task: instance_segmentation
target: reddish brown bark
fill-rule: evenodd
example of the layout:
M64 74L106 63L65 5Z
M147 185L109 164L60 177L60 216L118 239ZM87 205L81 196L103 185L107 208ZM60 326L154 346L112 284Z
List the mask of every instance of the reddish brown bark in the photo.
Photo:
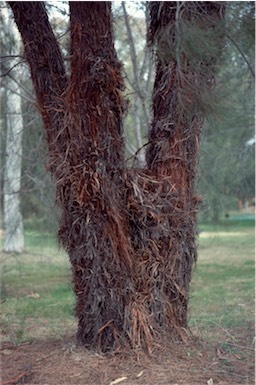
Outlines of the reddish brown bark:
M54 35L48 19L44 3L42 2L8 2L12 9L16 23L21 34L25 47L25 55L30 68L32 78L37 98L38 106L44 122L48 141L50 148L49 154L52 158L51 162L52 172L57 166L60 162L60 158L56 160L55 156L59 157L65 151L66 133L63 129L63 122L65 109L62 96L67 86L67 78L60 48ZM59 138L56 142L57 137Z
M119 62L114 49L110 2L71 2L71 73L69 82L65 72L60 50L49 23L43 2L9 2L24 43L26 56L29 63L40 111L44 120L48 140L51 170L55 176L57 188L57 199L62 209L62 216L59 237L69 254L73 270L74 288L77 297L76 312L78 319L78 340L85 345L98 346L104 350L115 346L120 338L128 338L124 324L126 308L129 302L132 260L129 242L127 219L124 208L124 152L122 134L122 120L125 108L122 92L124 85Z
M124 149L122 135L122 121L125 105L122 94L124 84L121 72L121 66L115 52L112 33L111 2L70 2L71 18L71 74L70 83L66 93L67 116L65 121L69 135L69 152L67 157L69 166L68 178L62 189L63 194L62 203L65 208L59 233L62 242L68 250L73 269L74 287L77 297L76 314L78 318L78 340L86 345L94 346L98 344L104 350L114 347L120 338L125 338L125 311L130 299L130 284L132 263L123 193L124 189Z
M159 313L159 323L167 330L174 327L181 336L187 327L189 285L193 265L197 258L196 235L196 215L200 199L195 192L195 184L201 128L203 121L203 91L210 92L209 81L213 76L216 57L197 57L190 54L183 40L184 27L191 26L203 31L212 30L212 38L217 47L223 37L217 28L222 18L223 5L213 2L150 2L150 22L149 41L156 46L157 65L153 96L153 118L149 135L149 144L146 155L148 169L159 182L159 193L169 200L169 211L167 203L161 203L165 210L158 219L158 228L166 229L161 236L151 235L158 251L156 254L161 261L155 270L155 275L163 277L157 282L161 288L158 301L151 301L151 306L160 310L154 312L155 317ZM155 284L150 293L159 293L159 289ZM210 39L207 44L211 44Z
M146 347L150 352L156 333L181 336L187 327L187 312L189 288L192 266L196 259L196 213L199 199L195 191L195 178L201 126L202 121L198 93L201 85L209 80L207 73L199 65L209 66L208 62L190 66L189 57L176 46L179 38L177 21L181 15L176 8L182 4L184 20L190 21L203 10L204 17L209 13L211 29L218 18L219 6L194 2L151 2L151 41L157 44L157 66L153 100L154 114L149 139L146 170L129 170L125 169L122 125L125 103L122 94L124 86L121 69L114 47L110 2L70 2L71 60L71 75L67 77L58 45L50 26L43 2L10 2L16 22L21 33L37 96L38 104L46 127L50 158L50 168L56 180L58 202L62 209L62 218L59 233L60 240L68 252L72 267L78 325L78 340L86 346L97 347L104 351L128 342L133 347ZM198 18L204 27L203 18Z

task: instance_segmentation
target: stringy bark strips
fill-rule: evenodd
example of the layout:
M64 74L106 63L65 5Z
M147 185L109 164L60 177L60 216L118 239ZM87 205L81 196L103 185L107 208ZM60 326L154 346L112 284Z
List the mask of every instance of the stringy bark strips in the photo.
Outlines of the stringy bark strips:
M66 139L66 134L63 129L63 116L64 110L62 94L66 88L68 79L65 72L64 62L60 48L55 37L48 19L44 3L42 2L8 2L12 9L16 23L22 37L25 49L25 56L29 65L37 99L38 107L44 122L49 147L50 163L52 173L60 162L59 156L63 157L61 153Z
M129 344L133 348L144 347L151 353L157 335L186 336L189 290L192 267L196 259L196 215L200 199L195 190L195 179L203 114L200 108L200 94L201 86L207 87L212 75L210 64L216 62L206 59L190 64L190 56L183 52L179 34L181 17L186 23L192 20L195 25L199 24L214 31L215 25L220 18L221 7L212 2L151 2L150 42L156 44L157 58L156 75L153 98L153 119L149 135L149 143L147 153L147 165L145 169L127 169L124 158L124 146L122 124L126 106L123 96L124 84L121 65L115 52L110 2L70 2L70 32L71 36L70 55L70 76L66 74L60 49L50 26L44 5L40 2L10 2L16 22L21 33L36 92L39 109L44 120L49 149L49 167L56 181L58 203L62 210L59 238L69 255L72 268L78 326L77 339L83 345L105 351ZM210 18L210 23L203 24L206 16Z
M122 94L124 84L121 72L121 65L118 61L114 47L112 29L111 3L105 2L70 2L71 18L71 79L65 95L66 111L65 123L69 134L69 151L67 155L66 178L62 181L61 198L64 209L59 234L61 241L68 250L73 270L74 288L77 297L76 312L78 320L78 341L89 346L96 346L104 350L118 346L121 341L128 338L124 325L124 320L131 293L132 255L123 196L124 187L124 145L122 137L122 121L126 106Z
M214 53L219 55L223 40L222 30L219 26L223 16L223 4L214 2L150 2L150 15L149 42L156 47L156 75L153 94L153 118L149 136L149 144L146 156L148 169L152 174L150 184L155 178L158 182L157 195L151 187L150 199L154 201L153 212L149 212L154 231L150 232L150 225L145 226L141 233L142 238L148 234L149 254L142 262L143 270L147 266L146 274L143 274L143 283L150 282L150 299L147 306L152 310L152 316L158 325L165 330L175 329L182 338L187 327L189 290L192 268L197 256L196 237L197 233L196 215L201 198L195 192L195 184L200 138L205 106L202 102L203 91L209 93L217 61ZM213 40L218 50L198 55L195 47L193 56L186 46L186 38L182 35L185 28L207 35L203 43L210 46ZM138 277L142 276L142 267L138 273Z

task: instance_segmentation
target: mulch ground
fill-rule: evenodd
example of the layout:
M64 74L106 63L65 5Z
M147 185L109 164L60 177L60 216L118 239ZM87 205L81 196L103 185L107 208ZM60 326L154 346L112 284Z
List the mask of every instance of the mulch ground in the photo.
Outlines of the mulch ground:
M21 384L68 385L113 385L117 384L126 385L156 385L160 384L177 385L191 385L198 384L203 385L254 384L254 340L251 329L233 329L230 333L226 334L224 339L215 343L203 341L194 337L187 347L180 343L162 342L153 352L151 356L142 351L122 352L111 355L101 355L76 345L74 338L68 336L60 340L37 340L15 346L10 342L4 342L1 346L1 385Z

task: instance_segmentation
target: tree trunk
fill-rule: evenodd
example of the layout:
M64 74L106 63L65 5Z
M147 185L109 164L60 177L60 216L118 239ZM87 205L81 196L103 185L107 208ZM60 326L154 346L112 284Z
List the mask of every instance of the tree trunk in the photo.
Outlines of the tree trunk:
M74 286L77 297L76 313L78 318L78 338L84 345L99 346L105 350L117 345L120 338L127 338L125 324L125 313L130 299L131 283L131 267L132 263L126 216L124 208L124 145L122 137L122 119L125 108L122 92L124 86L121 74L121 67L114 49L111 19L111 2L92 2L88 3L70 2L71 20L71 82L66 92L67 110L66 124L69 130L69 147L67 177L62 189L63 193L62 204L65 208L59 234L62 242L68 249L74 275Z
M134 90L133 106L134 126L136 137L137 150L136 154L137 154L138 163L141 167L145 167L145 151L143 147L142 137L141 130L141 123L140 112L141 106L145 103L143 94L141 88L139 77L138 61L134 42L129 21L129 19L126 8L125 2L122 2L122 5L125 22L127 32L129 48L130 48L130 54L132 63L133 73L133 81L131 84ZM148 121L146 114L144 114L144 118Z
M20 205L21 172L22 150L22 142L23 122L21 104L21 97L19 94L19 88L15 82L10 79L9 78L8 83L10 90L7 91L7 126L6 149L4 180L4 210L5 238L4 251L7 252L21 253L24 248L24 243L23 222Z
M71 77L68 85L59 48L51 30L43 3L9 2L24 42L27 59L29 63L40 109L45 123L49 147L50 168L56 179L57 191L57 199L63 211L59 235L60 240L68 251L73 270L74 288L77 297L76 312L78 320L78 339L83 345L99 346L103 351L118 345L120 339L127 339L130 326L126 319L130 300L132 255L128 232L128 222L124 205L124 146L122 136L122 120L126 105L123 100L122 91L124 87L120 64L115 53L112 29L111 2L70 2L71 22Z
M196 236L197 232L196 215L201 198L195 192L195 181L201 129L203 121L203 109L210 107L203 104L204 92L210 93L210 87L216 61L215 55L210 58L197 55L197 47L195 42L193 57L185 43L189 36L183 35L186 27L188 32L196 30L199 35L210 28L214 31L222 16L223 4L205 2L202 9L200 2L150 2L150 16L149 39L151 43L156 45L157 67L153 95L153 119L149 136L149 144L146 155L147 165L153 177L160 183L158 193L164 197L161 206L166 209L159 212L159 217L152 219L158 227L163 229L162 237L155 232L151 234L152 242L157 245L160 262L155 268L155 274L156 278L151 289L152 297L157 299L151 301L151 307L155 309L153 313L157 322L165 329L173 328L183 337L187 327L189 287L193 265L197 258ZM219 53L223 35L217 29L214 42ZM168 198L169 204L163 203ZM143 280L147 280L143 274ZM212 42L208 41L209 47Z
M6 145L5 154L4 177L4 214L5 236L4 251L11 253L21 253L24 248L24 243L23 220L21 212L20 201L21 178L22 156L22 139L23 129L22 100L20 94L20 88L13 78L15 74L20 77L18 72L14 71L6 80L7 85L6 98ZM2 22L4 23L6 32L5 43L8 55L13 54L15 50L19 50L19 35L10 14L6 9L1 9Z
M151 2L151 40L158 43L156 80L153 99L154 115L149 139L150 143L147 154L147 168L143 170L127 170L124 163L124 146L122 136L122 122L125 106L122 94L124 86L120 64L115 53L112 29L111 2L70 2L71 26L71 74L69 82L66 76L60 50L51 30L43 4L39 2L9 2L23 39L27 58L29 63L41 113L45 123L50 153L50 168L56 180L58 201L63 211L59 237L69 254L73 272L74 288L77 300L76 313L78 320L78 340L86 346L97 347L104 351L115 348L128 341L132 347L146 347L150 352L156 334L182 335L187 326L187 304L192 265L196 259L196 212L199 199L195 192L195 178L199 138L202 120L198 109L198 95L190 92L210 79L189 67L188 57L181 49L179 25L181 7L187 23L191 18L190 10L201 15L196 2L159 2ZM175 50L166 49L165 38L171 30L168 22L175 25L174 33L167 41L167 47L174 42ZM215 19L215 8L207 5L205 11L211 12L211 24Z

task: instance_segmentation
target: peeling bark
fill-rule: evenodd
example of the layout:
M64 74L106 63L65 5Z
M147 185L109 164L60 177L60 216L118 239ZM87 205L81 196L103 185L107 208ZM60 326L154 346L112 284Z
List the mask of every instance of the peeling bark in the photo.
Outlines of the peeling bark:
M151 2L150 40L157 44L157 66L153 100L154 115L149 136L149 144L147 154L147 166L143 169L127 169L124 160L124 145L122 135L122 122L126 106L122 94L124 87L121 65L115 53L112 28L111 2L70 2L71 24L71 75L69 80L66 75L59 47L50 27L43 3L39 2L9 2L23 39L27 59L30 65L40 111L43 117L47 134L50 158L50 169L56 180L58 202L62 209L62 218L59 233L60 240L68 252L72 267L78 325L78 340L85 346L96 347L104 351L128 344L134 348L144 347L151 353L157 335L186 337L189 289L192 268L196 258L196 216L199 199L195 190L195 178L202 120L200 100L193 91L209 79L207 74L197 73L180 45L180 16L184 16L186 22L190 21L195 10L203 27L214 28L219 19L219 6L210 2ZM205 15L209 16L211 24L204 24Z

